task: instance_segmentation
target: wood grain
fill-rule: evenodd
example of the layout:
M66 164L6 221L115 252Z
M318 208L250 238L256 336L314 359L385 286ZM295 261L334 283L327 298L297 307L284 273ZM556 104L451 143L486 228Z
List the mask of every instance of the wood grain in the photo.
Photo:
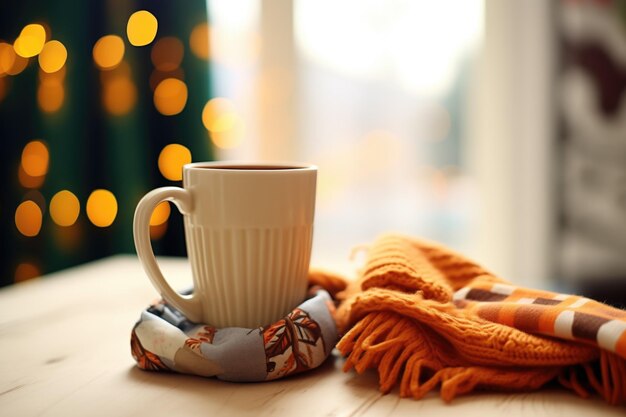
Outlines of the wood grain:
M443 416L460 415L464 417L512 416L624 416L624 409L610 407L598 399L584 400L562 389L528 394L477 394L457 399L451 404L445 404L434 394L420 401L399 398L396 391L386 396L378 393L376 374L357 375L340 371L344 360L335 355L321 367L311 372L284 380L264 383L230 383L184 375L148 373L137 369L130 354L129 339L130 331L140 312L150 301L158 297L141 270L135 257L120 255L0 290L0 412L1 416L61 416L84 415L164 416L181 415L273 416L294 415L317 416ZM190 270L185 259L160 259L165 274L178 289L190 285Z

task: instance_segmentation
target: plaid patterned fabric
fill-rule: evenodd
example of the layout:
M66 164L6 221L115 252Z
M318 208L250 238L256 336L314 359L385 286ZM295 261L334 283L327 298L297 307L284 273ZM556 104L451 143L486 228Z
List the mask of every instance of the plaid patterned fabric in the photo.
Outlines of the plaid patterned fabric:
M476 312L479 316L487 320L510 326L529 333L535 333L588 343L617 354L626 359L626 311L617 309L584 297L523 288L501 283L484 283L464 287L456 292L453 297L456 306Z

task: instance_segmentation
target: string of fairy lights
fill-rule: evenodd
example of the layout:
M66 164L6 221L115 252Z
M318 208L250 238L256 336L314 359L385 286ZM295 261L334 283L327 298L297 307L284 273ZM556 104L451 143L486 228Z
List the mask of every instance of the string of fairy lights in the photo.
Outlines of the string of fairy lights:
M155 109L164 116L174 116L184 111L189 93L181 66L186 47L179 38L172 36L157 37L158 19L147 10L138 10L129 17L126 26L126 39L117 34L107 34L96 41L92 48L93 61L98 70L102 89L101 100L103 109L113 116L125 116L136 106L138 92L131 76L131 66L124 59L127 43L133 47L151 47L151 59L154 69L149 80ZM37 103L43 114L53 114L62 109L65 99L66 61L71 54L61 40L51 39L51 29L44 23L32 23L25 26L12 44L0 41L0 102L6 97L9 87L8 78L17 76L36 60L39 66L37 93ZM37 190L44 184L52 156L44 139L33 139L24 146L17 174L20 185L27 191L22 202L15 208L14 221L17 231L26 238L39 236L46 211L56 226L67 228L75 224L81 213L81 202L71 190L63 189L55 193L47 205L45 197ZM214 145L220 148L231 148L239 145L243 132L244 122L229 99L218 97L208 100L200 116ZM84 203L84 211L91 224L100 228L110 227L117 217L118 203L114 193L105 189L94 189ZM192 160L191 151L183 145L174 142L162 148L157 161L159 172L168 180L177 181L182 179L182 166ZM189 49L198 58L208 61L210 28L205 22L194 27L189 36ZM157 239L162 236L171 211L169 203L163 201L154 211L150 221L152 238ZM15 281L22 281L40 275L39 267L33 262L21 262L15 270Z

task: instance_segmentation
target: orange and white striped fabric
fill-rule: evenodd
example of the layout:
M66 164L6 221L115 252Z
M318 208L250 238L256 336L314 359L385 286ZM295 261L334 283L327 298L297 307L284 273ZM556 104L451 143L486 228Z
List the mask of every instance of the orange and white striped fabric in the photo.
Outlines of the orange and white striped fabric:
M529 333L535 333L592 344L608 351L616 353L626 360L626 312L584 297L523 288L501 283L481 283L464 287L456 292L453 297L454 303L459 307L476 312L482 318L516 328Z

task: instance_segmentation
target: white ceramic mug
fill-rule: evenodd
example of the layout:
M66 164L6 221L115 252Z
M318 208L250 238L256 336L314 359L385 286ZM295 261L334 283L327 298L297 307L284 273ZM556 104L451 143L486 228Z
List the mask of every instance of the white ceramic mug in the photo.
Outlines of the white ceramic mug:
M302 302L306 295L307 279L312 243L317 167L312 165L216 162L186 164L183 168L183 187L165 187L156 189L145 195L136 208L134 220L134 239L138 256L149 278L165 300L195 322L210 324L219 328L228 327L253 328L273 323ZM184 216L186 246L192 269L194 288L190 296L178 294L165 280L158 266L150 243L149 220L155 207L164 200L173 201Z

